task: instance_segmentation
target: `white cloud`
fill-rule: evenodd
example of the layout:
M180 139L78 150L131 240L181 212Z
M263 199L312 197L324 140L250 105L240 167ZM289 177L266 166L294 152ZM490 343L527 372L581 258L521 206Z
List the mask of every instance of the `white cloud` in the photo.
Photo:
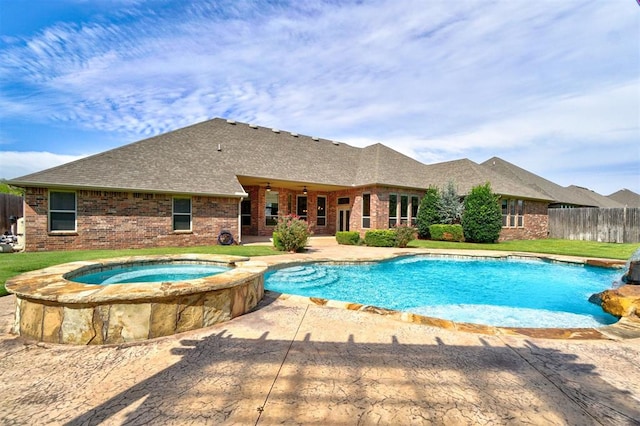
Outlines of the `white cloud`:
M77 160L87 156L87 155L74 156L70 155L62 155L49 152L27 152L5 151L0 151L0 178L7 179L11 179L53 167L69 162Z
M613 164L628 140L638 140L638 36L640 20L634 2L615 0L607 2L427 2L416 0L380 0L369 2L340 3L315 1L285 5L251 1L223 3L202 1L172 9L132 5L109 20L102 17L78 23L60 23L26 40L7 39L0 47L0 76L15 81L20 87L0 91L0 115L56 122L80 128L145 137L218 116L340 140L357 145L381 142L428 163L462 157L488 157L506 152L536 167L539 158L549 169L576 157L591 165ZM604 153L593 155L598 146ZM582 150L593 157L583 158Z

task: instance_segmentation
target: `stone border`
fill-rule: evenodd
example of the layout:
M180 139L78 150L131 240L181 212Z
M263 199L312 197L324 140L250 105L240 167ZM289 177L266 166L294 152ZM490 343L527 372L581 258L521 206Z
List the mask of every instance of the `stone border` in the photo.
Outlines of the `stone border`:
M52 343L88 344L107 344L133 342L169 335L209 326L242 315L255 307L264 296L264 273L267 269L265 262L251 261L245 257L217 255L183 254L176 255L136 256L67 263L23 274L10 279L5 285L8 291L16 295L16 312L13 332L22 336L40 341ZM173 263L215 263L235 266L231 270L212 276L181 282L116 284L105 286L78 283L66 279L80 271L112 267L122 264Z
M595 328L535 328L490 326L479 324L465 323L373 306L341 301L273 292L266 290L267 297L275 297L294 302L376 314L400 321L458 331L489 335L505 335L522 337L577 340L619 340L640 338L640 318L632 316L622 318L614 324ZM423 256L449 258L475 258L494 259L498 258L515 259L536 259L556 263L563 263L580 264L605 268L620 269L624 266L625 262L617 260L597 259L581 259L573 257L524 253L493 253L489 252L475 253L445 253L404 252L380 257L376 259L368 258L360 260L352 259L344 261L326 258L320 259L300 259L279 262L270 265L269 270L274 270L311 263L350 264L368 263L386 261L403 257L416 256Z

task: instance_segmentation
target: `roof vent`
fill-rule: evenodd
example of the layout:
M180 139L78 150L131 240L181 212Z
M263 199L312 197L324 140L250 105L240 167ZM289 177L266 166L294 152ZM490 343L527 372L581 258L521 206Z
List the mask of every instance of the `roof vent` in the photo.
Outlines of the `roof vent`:
M255 129L256 129L259 127L255 124L249 124L249 127Z
M339 142L335 141L332 142L332 143L337 146L339 145Z
M317 141L319 141L319 138L315 136L314 137L313 135L312 140Z
M236 123L236 121L231 119L227 119L226 122L229 124L235 125Z
M291 136L296 137L298 137L298 134L293 132L291 132Z
M272 131L275 133L280 133L280 130L276 128L272 128Z
M220 151L218 152L222 151L222 148L220 142L217 147L217 151Z

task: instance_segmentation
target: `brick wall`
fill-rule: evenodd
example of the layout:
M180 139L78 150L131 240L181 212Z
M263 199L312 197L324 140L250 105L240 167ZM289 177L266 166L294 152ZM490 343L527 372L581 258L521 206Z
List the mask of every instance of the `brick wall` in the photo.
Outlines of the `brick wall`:
M232 198L192 196L192 230L187 232L174 232L172 224L172 195L102 191L77 191L77 230L73 232L48 232L48 190L40 188L27 188L25 198L26 251L90 249L115 249L172 246L207 245L217 244L217 237L222 230L228 230L238 239L238 219L239 199Z
M500 235L499 241L516 240L520 240L543 239L548 237L549 222L548 219L548 203L525 200L524 205L523 228L502 228Z

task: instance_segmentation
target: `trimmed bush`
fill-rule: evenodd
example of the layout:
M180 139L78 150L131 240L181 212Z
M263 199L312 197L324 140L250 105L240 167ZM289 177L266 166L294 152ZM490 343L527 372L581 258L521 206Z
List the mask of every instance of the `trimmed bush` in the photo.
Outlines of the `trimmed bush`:
M474 187L464 201L465 210L462 219L462 224L466 241L481 243L495 243L499 238L502 226L502 218L501 207L498 201L499 197L491 192L490 182L485 184Z
M440 197L437 188L431 187L427 189L427 190L423 198L421 199L416 220L417 224L418 237L422 239L427 239L430 237L429 230L429 225L440 223L438 210L440 201Z
M364 243L368 246L377 247L394 247L396 243L396 232L393 230L370 230L365 233Z
M283 246L278 234L279 233L273 232L272 235L272 239L274 247L279 251L284 251L284 246Z
M360 242L360 236L358 232L354 231L337 231L335 237L338 244L349 245L358 245Z
M275 248L281 251L296 252L302 250L308 242L311 232L308 223L294 215L288 215L278 219L278 222L274 229L272 237Z
M417 233L416 229L410 226L406 225L398 225L394 230L396 235L395 236L395 246L398 247L403 248L407 247L408 243L416 238Z
M429 230L432 240L445 241L453 241L460 242L464 241L464 232L462 226L458 224L451 225L449 224L437 224L429 226Z

